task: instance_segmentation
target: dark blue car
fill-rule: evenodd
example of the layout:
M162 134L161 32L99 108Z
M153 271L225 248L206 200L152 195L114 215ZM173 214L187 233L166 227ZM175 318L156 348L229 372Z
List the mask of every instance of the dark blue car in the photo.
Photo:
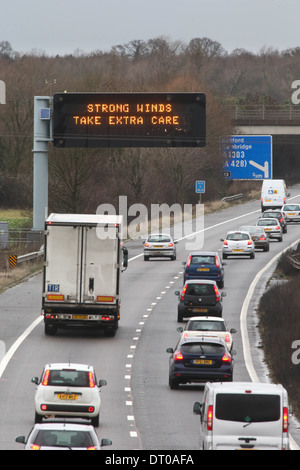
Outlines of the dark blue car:
M219 252L191 252L186 263L185 261L181 264L185 265L184 278L184 283L188 280L201 279L213 280L217 283L220 288L224 288L224 267L226 263L223 263L218 253Z
M184 338L182 335L175 349L169 348L165 351L171 354L169 365L169 385L171 389L177 389L180 384L199 382L201 383L209 381L212 382L216 381L229 382L233 381L233 360L232 356L237 353L233 350L229 353L227 348L223 339L219 338L195 337Z

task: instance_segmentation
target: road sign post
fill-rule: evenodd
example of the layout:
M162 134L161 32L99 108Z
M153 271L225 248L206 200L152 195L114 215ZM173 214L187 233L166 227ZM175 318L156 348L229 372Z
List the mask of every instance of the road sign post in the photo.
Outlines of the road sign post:
M0 104L6 104L6 86L4 81L0 80Z
M221 149L224 158L223 171L223 178L235 180L255 180L272 179L272 136L252 135L235 135L222 138Z
M33 230L38 231L43 230L45 221L48 215L48 144L51 140L50 131L50 114L45 111L50 108L50 96L36 96L34 99L34 149L33 147L34 161L33 188Z
M198 195L199 193L199 204L201 204L201 194L204 194L205 192L205 181L197 180L195 184L195 191Z

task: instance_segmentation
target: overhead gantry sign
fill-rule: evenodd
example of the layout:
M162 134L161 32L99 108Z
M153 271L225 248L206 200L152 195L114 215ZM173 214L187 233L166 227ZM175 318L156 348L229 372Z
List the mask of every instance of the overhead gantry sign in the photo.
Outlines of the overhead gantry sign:
M204 93L59 93L54 95L53 102L53 142L56 147L178 147L205 147L206 131L206 99Z

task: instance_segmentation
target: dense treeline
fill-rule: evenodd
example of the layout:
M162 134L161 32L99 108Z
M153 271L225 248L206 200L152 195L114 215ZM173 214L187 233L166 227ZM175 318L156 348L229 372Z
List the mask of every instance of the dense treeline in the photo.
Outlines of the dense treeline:
M49 166L50 170L49 193L49 210L61 211L94 212L100 203L109 202L117 205L119 195L128 195L128 203L142 202L147 205L154 203L193 203L197 201L195 190L195 179L206 180L206 199L222 197L234 190L229 183L224 181L221 174L220 135L232 133L232 127L225 103L290 103L292 82L300 77L300 48L280 52L270 49L262 49L257 55L239 48L229 55L218 42L205 38L194 38L187 44L159 37L147 41L135 40L127 44L113 47L109 52L95 51L89 54L83 54L78 50L72 55L50 57L39 51L23 54L13 51L8 41L0 41L0 79L6 83L6 105L0 105L0 205L32 207L32 194L33 96L52 95L56 92L110 92L199 91L207 93L207 146L202 149L127 149L67 150L55 149L50 143Z

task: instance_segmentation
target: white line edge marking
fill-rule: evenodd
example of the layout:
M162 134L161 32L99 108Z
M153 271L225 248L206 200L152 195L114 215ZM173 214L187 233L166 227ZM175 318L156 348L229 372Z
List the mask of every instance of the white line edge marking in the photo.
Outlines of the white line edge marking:
M272 258L262 270L258 272L251 284L242 306L240 318L240 324L242 340L244 359L246 367L252 382L260 382L260 381L254 367L252 359L247 324L247 316L250 302L253 295L258 282L263 274L274 264L283 253L287 251L300 242L300 239L298 239L280 252ZM292 450L299 450L299 447L293 438L290 433L291 446Z
M9 362L14 354L21 344L27 337L38 324L43 320L43 316L39 316L23 333L13 344L2 360L0 364L0 378L1 378Z

